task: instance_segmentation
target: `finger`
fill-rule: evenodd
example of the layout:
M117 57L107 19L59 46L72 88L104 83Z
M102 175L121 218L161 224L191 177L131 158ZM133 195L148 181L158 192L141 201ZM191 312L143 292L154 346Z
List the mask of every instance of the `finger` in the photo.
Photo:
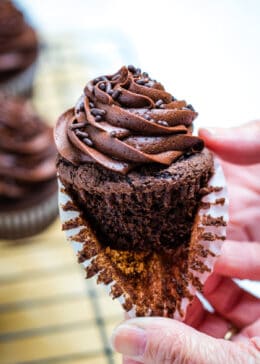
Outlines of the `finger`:
M129 358L124 357L123 360L123 364L138 364L138 362L136 362L136 361Z
M249 240L248 233L248 229L245 229L245 226L242 226L242 224L237 224L239 223L233 222L230 218L230 220L227 226L227 239L229 239L235 241L246 242ZM229 207L230 214L232 217L232 209L236 214L236 206L233 207L231 204ZM248 219L247 217L247 221L248 223Z
M220 156L222 159L232 163L241 164L252 164L260 162L260 121L256 121L233 128L219 128L199 129L199 135L205 142L206 146Z
M199 332L183 323L170 319L154 317L143 317L129 320L114 331L112 339L112 345L115 350L141 363L157 364L176 363L188 363L199 364L203 363L220 364L226 363L233 364L240 362L248 362L255 357L251 354L247 346L240 346L224 340L216 339Z
M233 343L234 342L241 342L245 344L250 345L255 348L260 352L260 320L259 318L256 322L249 326L245 328L232 338Z
M229 278L214 274L209 277L204 286L203 292L205 297L218 313L223 317L234 324L239 328L242 328L251 324L260 317L260 300L242 289Z
M260 255L260 243L248 242L225 241L222 247L221 255L216 262L214 268L214 272L227 276L237 278L243 279L260 280L260 263L259 259Z
M188 307L185 320L184 322L188 325L191 326L199 331L216 338L223 338L230 327L230 323L224 318L215 313L213 313L206 311L199 299L196 296L193 300L192 304Z
M245 328L234 338L237 342L239 340L241 341L245 339L249 339L253 337L258 336L260 337L260 317L258 320L251 325L250 325Z
M223 318L218 315L205 311L203 306L196 296L194 301L193 299L192 305L188 309L187 314L188 318L186 318L185 323L190 326L205 334L209 335L215 338L224 338L225 335L230 327L230 323ZM123 364L137 364L139 363L131 359L125 357L123 360ZM256 334L253 335L253 331L251 337L256 336ZM242 340L239 338L240 342Z
M123 358L123 364L138 364L138 362L135 362L137 361L130 359L132 358L124 357ZM130 318L130 317L128 313L126 311L124 315L125 320L131 319Z
M224 338L225 335L229 329L230 329L231 325L226 319L215 313L206 312L204 319L197 328L199 331L211 336L215 338Z
M197 329L199 326L204 320L206 313L206 312L201 302L198 298L199 297L195 296L192 301L189 305L187 309L186 316L184 322L184 323Z

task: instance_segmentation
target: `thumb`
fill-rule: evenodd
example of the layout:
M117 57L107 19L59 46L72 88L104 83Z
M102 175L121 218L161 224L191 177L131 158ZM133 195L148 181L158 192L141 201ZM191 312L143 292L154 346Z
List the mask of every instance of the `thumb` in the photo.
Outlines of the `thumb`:
M231 364L246 363L250 358L249 350L244 346L220 339L216 339L199 332L192 328L180 322L170 319L155 317L146 317L128 320L116 328L112 336L112 345L114 349L129 358L129 363L166 364L200 364L204 363L219 364L227 363Z
M222 159L235 164L249 164L260 163L260 121L254 121L238 127L228 128L219 128L199 129L199 135L205 142L206 146L220 156Z

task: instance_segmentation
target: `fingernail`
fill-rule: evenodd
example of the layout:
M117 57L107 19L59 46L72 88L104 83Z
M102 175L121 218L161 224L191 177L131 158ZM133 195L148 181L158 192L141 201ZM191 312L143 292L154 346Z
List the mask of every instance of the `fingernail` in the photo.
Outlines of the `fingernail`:
M206 128L200 128L200 132L201 132L205 135L217 137L217 136L221 136L229 134L232 132L231 129L220 128L214 127L208 127Z
M145 331L142 329L132 325L122 324L115 329L112 335L111 340L111 344L113 349L118 352L124 355L131 357L139 357L143 355L145 350L147 340Z

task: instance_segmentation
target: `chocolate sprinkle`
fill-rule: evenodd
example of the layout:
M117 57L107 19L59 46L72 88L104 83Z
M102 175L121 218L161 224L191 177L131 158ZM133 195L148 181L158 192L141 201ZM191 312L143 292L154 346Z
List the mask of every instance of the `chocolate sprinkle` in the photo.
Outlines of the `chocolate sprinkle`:
M85 110L84 103L85 102L81 102L80 106L79 104L79 109L80 111L84 111Z
M101 83L99 86L100 89L104 91L106 90L106 86L105 83Z
M164 120L157 120L156 123L163 126L169 126L168 122Z
M91 110L91 114L95 116L100 115L100 116L104 116L106 114L105 110L104 110L97 108L92 108Z
M112 94L112 98L115 100L120 96L121 92L119 89L115 89Z
M145 85L145 84L147 81L143 78L136 80L136 83L140 85Z
M186 106L187 108L188 109L195 112L195 111L194 107L190 104L189 104Z
M159 108L164 102L162 99L160 99L156 101L155 106Z
M101 77L98 77L94 79L93 82L94 85L101 81Z
M76 129L75 132L76 135L81 138L87 138L89 136L88 133L84 132L81 131Z
M82 140L84 143L85 144L88 146L92 147L93 146L93 142L88 138L87 137Z
M128 70L132 73L136 73L136 68L132 65L128 65Z
M81 123L75 123L70 126L71 131L72 130L81 128L85 127L88 123L87 122L83 122Z
M106 92L109 93L112 89L111 83L109 82L107 82L106 85Z
M98 122L102 120L102 116L101 115L97 115L95 118L95 122L96 121Z

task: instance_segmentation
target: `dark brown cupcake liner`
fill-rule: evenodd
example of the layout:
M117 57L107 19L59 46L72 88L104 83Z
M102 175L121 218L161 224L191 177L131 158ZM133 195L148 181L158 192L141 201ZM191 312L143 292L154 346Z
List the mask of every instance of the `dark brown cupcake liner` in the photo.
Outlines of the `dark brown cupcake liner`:
M130 317L139 316L164 316L184 320L187 307L197 293L202 292L203 284L212 271L214 263L220 253L221 245L225 239L228 216L228 202L224 176L219 162L215 159L214 164L215 173L210 180L203 196L193 225L190 243L179 247L169 253L121 251L100 244L96 235L89 222L84 218L62 185L59 181L59 197L60 215L64 230L78 257L78 262L83 264L87 278L96 277L97 284L104 284L112 298L117 298L128 313Z
M0 239L18 239L31 236L37 234L45 228L57 217L58 213L58 207L57 192L51 195L51 196L35 206L30 207L25 209L21 211L7 212L0 212Z

